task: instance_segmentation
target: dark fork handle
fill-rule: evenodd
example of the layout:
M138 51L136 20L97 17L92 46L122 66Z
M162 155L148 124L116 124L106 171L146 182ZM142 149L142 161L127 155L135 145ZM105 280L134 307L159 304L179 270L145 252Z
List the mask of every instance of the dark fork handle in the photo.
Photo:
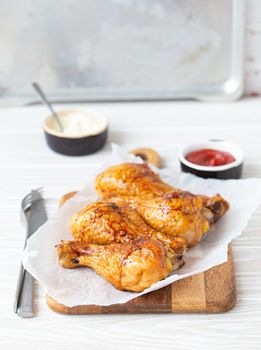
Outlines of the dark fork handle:
M30 273L26 271L25 270L24 275L23 282L17 310L17 314L21 317L27 318L35 316L34 315L33 310L34 290L34 280Z
M26 246L28 238L42 225L46 222L47 218L44 201L39 190L32 190L30 194L30 202L28 207L28 196L25 197L22 202L22 214L25 219L27 224L26 231L25 246ZM19 275L14 305L14 312L18 314L21 317L33 317L34 315L33 309L34 289L34 280L30 273L26 271L21 264Z
M34 316L33 311L34 284L33 277L24 268L22 263L20 267L17 286L14 303L14 312L18 314L20 317L27 318ZM32 223L29 219L30 215L30 211L26 216L27 222L26 235L24 247L26 246L27 239L29 238L32 231Z
M18 314L21 317L26 318L33 317L34 315L33 311L34 281L32 276L23 267L23 265L21 265L20 269L18 282L14 305L14 312Z

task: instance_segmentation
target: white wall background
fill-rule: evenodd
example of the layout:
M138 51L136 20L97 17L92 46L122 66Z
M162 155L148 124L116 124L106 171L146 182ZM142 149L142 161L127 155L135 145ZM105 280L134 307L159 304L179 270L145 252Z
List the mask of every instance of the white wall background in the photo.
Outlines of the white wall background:
M245 58L246 62L245 75L245 93L249 95L261 95L261 0L246 0L247 9L246 18L247 16L246 25L246 49Z

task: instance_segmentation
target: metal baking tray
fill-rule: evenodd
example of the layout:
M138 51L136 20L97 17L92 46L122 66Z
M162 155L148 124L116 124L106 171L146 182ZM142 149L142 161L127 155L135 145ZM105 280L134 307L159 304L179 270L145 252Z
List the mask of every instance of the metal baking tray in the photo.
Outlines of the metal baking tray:
M224 101L235 100L241 96L243 87L244 0L160 0L141 0L137 1L129 0L77 0L68 0L36 2L32 0L23 2L0 0L1 11L0 22L0 48L1 52L0 65L0 91L1 101L19 101L23 103L34 103L37 99L30 83L35 80L41 83L51 100L68 102L81 101L161 100L184 99L195 99L207 101Z

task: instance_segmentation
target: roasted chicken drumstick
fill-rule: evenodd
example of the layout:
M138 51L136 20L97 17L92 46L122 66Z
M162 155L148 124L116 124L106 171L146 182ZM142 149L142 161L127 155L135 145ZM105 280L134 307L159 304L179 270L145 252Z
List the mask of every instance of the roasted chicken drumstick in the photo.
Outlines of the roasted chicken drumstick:
M176 189L162 181L159 176L152 171L147 164L138 164L126 163L116 166L110 167L97 177L96 182L96 188L100 196L106 199L123 206L125 201L135 209L145 222L154 229L174 237L180 237L186 239L187 246L194 246L201 238L213 225L217 220L225 214L230 205L219 194L213 197L209 197L201 195L195 195L188 192Z
M117 289L138 292L142 291L162 279L166 278L171 271L177 269L183 264L182 259L178 258L172 250L164 246L161 242L145 237L141 237L130 242L118 243L114 243L107 245L102 245L88 244L81 241L66 241L57 246L58 258L61 265L66 268L74 268L84 266L91 267L100 275L115 286Z
M218 194L212 197L197 195L177 189L165 183L145 164L137 164L127 163L109 168L96 178L96 188L102 199L85 207L71 218L70 227L72 234L76 240L63 242L57 246L59 262L64 268L90 267L120 290L140 292L162 279L166 278L170 272L179 268L183 265L182 257L187 247L195 245L201 238L228 209L230 205Z
M96 177L96 190L101 197L119 196L126 197L136 196L149 198L157 196L167 192L173 191L173 187L163 182L157 174L153 172L147 164L122 163L124 164L112 166Z
M186 243L185 239L168 235L168 234L155 230L146 224L144 221L139 215L136 210L132 209L125 203L125 206L119 206L110 202L99 201L88 205L73 216L70 221L70 229L72 234L75 239L95 244L107 244L124 242L128 242L140 236L147 236L161 241L166 244L175 251L178 255L182 256L185 252L186 248Z

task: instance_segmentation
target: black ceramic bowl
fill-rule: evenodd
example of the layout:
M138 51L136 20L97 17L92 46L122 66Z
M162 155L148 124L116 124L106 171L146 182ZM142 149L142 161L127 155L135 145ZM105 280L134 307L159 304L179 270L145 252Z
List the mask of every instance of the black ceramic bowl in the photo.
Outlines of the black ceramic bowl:
M57 113L65 129L64 133L61 132L54 117L52 116L47 117L43 126L46 139L48 146L54 151L61 154L73 156L79 156L91 154L101 149L104 145L106 143L108 131L108 123L107 119L104 115L92 110L76 109L68 109Z
M191 173L198 176L205 178L230 179L237 179L241 178L242 171L243 167L243 153L241 149L233 143L222 141L216 140L218 141L210 141L199 143L191 144L185 147L181 152L179 156L180 163L182 171ZM211 149L228 152L234 156L235 160L234 162L225 165L215 166L204 166L195 164L187 160L186 156L191 152L206 148Z

